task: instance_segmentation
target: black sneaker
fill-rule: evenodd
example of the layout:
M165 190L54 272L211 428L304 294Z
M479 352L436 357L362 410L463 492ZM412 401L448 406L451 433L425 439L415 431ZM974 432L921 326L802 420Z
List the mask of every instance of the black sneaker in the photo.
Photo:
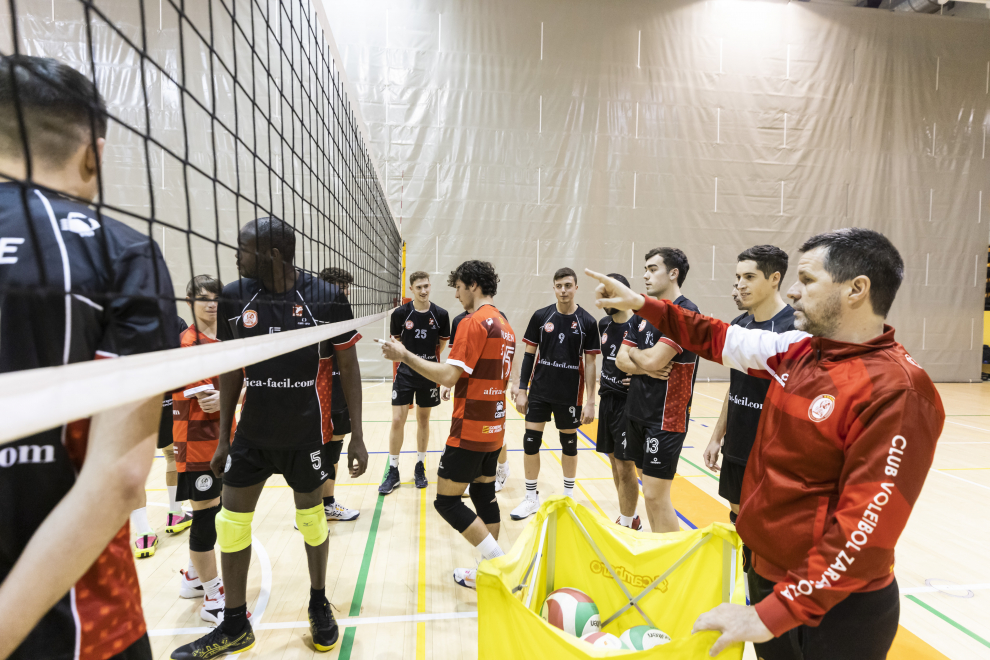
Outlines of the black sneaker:
M425 467L423 462L417 462L414 471L414 478L415 486L420 489L426 488L429 483L425 474Z
M400 485L400 477L397 467L390 466L387 474L380 486L378 490L380 494L385 495L389 494Z
M172 660L208 660L231 654L242 653L254 647L255 643L255 637L249 624L246 630L235 635L226 634L220 625L204 636L191 643L177 648L171 655Z
M331 611L330 604L326 602L321 606L308 608L308 614L314 646L318 652L328 652L335 647L339 638L338 626Z

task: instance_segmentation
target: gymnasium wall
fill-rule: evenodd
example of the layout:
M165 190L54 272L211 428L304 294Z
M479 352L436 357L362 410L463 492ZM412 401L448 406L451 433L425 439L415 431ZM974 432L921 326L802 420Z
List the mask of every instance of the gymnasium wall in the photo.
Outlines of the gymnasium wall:
M553 303L551 273L564 265L625 273L640 291L643 254L657 245L683 248L692 263L683 291L705 312L728 320L737 314L730 297L737 253L754 244L771 242L789 251L796 266L798 245L814 233L848 225L880 229L896 243L906 263L906 278L889 317L899 340L938 382L979 380L983 312L984 257L990 225L990 160L986 157L990 114L990 22L795 2L644 0L324 0L347 75L355 86L391 204L408 245L407 269L434 272L435 301L457 314L461 310L445 283L446 273L466 258L490 259L502 276L497 302L520 334L534 309ZM703 362L701 378L726 378L724 368ZM582 276L579 303L591 308L592 284ZM367 363L367 373L388 365ZM793 266L783 287L795 280Z

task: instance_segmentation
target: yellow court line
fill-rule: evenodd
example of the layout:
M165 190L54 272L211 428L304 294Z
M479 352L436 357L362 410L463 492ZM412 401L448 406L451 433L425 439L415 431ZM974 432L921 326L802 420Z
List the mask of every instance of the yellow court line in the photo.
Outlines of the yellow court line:
M426 613L426 489L421 489L419 536L419 553L417 599L417 613ZM417 622L417 629L416 656L417 660L426 660L426 622Z

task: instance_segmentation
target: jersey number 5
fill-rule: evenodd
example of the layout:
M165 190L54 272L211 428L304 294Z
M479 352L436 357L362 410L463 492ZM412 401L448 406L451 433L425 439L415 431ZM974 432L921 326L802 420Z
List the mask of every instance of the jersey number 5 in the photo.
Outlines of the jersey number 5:
M321 468L322 462L321 450L311 453L310 457L313 465L313 470L318 470Z

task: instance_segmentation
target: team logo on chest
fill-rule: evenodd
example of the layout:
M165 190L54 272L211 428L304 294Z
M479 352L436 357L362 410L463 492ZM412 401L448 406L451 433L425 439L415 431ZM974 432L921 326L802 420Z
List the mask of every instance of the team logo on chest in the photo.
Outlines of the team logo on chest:
M405 328L408 329L413 329L414 325L412 321L411 320L407 320L405 323Z
M548 333L549 333L553 332L554 328L554 326L552 322L547 322L544 327L544 331Z
M573 330L577 330L578 326L578 325L577 321L572 321L571 329Z
M601 338L601 342L602 344L606 343L607 339L607 333L603 333Z
M293 317L301 317L303 314L303 305L293 305L292 312Z
M434 326L434 321L431 317L429 320L429 324L431 328Z
M815 398L809 407L808 413L809 417L812 421L817 423L823 421L829 417L834 410L835 402L835 397L827 394L822 394Z
M905 358L907 362L918 368L922 368L920 366L909 354L905 353Z
M243 323L244 327L249 328L255 327L258 323L258 315L256 311L252 310L246 310L243 315Z
M646 327L647 322L645 321L647 320L642 320L638 328L638 331L642 332Z

